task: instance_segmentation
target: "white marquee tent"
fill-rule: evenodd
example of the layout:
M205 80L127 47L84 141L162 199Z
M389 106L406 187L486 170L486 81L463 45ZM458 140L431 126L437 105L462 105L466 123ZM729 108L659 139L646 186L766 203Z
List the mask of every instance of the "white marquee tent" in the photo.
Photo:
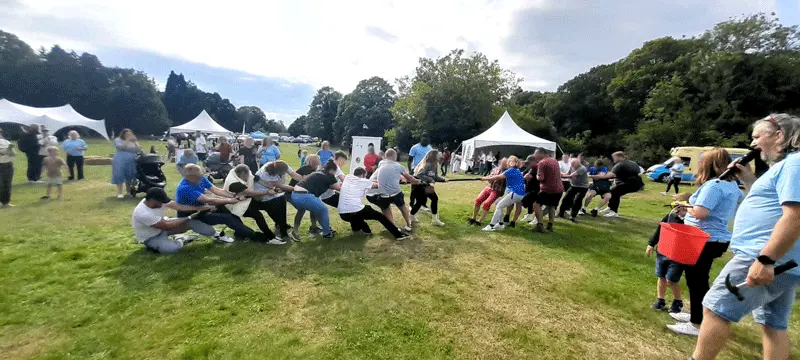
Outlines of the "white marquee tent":
M5 99L0 99L0 123L16 123L24 125L38 124L46 126L52 134L65 127L81 126L93 130L109 140L106 130L105 120L94 120L86 117L77 112L69 104L58 107L38 108L17 104Z
M196 118L184 124L170 128L170 133L192 133L198 131L203 133L220 134L220 135L233 133L220 125L219 125L204 109Z
M482 148L510 149L517 147L539 147L547 149L554 152L556 148L556 143L551 141L540 138L525 131L516 124L506 111L497 122L483 133L473 138L463 141L461 145L462 151L462 159L472 159L476 150ZM460 165L462 170L466 170L468 165L469 161L462 161Z

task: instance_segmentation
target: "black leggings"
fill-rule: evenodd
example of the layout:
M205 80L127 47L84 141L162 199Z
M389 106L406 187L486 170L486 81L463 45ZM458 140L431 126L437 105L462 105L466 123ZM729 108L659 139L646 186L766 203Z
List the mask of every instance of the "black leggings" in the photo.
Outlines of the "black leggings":
M691 305L691 316L690 321L694 324L701 324L703 320L703 308L702 303L705 296L709 289L709 277L711 268L715 259L721 257L728 249L729 243L708 242L704 247L696 264L692 266L684 266L687 288L688 286Z
M674 185L676 195L677 194L679 193L679 185L681 181L681 177L670 177L667 184L667 188L666 188L665 192L669 192L671 187Z
M353 232L362 231L371 234L372 232L369 226L365 220L375 220L381 223L387 231L389 231L396 239L405 235L401 232L400 232L396 225L385 217L382 213L377 211L368 205L365 205L363 209L357 212L353 213L340 214L341 219L350 223Z
M527 214L533 214L534 210L534 205L536 201L539 192L540 191L536 190L535 191L531 191L526 193L523 197L521 204L527 210Z
M27 161L28 161L27 168L27 181L36 181L40 180L42 171L42 162L44 158L37 153L26 153Z
M284 237L288 235L288 230L289 226L287 223L287 213L286 200L285 196L280 196L267 201L252 201L250 205L255 204L254 207L260 211L266 211L268 216L274 221L281 236Z
M68 155L66 160L69 170L69 180L76 180L75 175L74 168L77 167L77 180L81 180L84 179L84 156L74 156Z
M250 218L254 220L261 231L261 232L265 234L267 240L275 238L275 234L272 232L267 223L257 204L260 202L253 200L248 207L248 208L242 216Z
M438 197L435 191L430 193L430 194L426 192L426 188L430 187L431 185L422 184L424 185L412 185L411 193L410 196L413 203L411 210L411 214L414 216L429 198L431 200L431 204L430 208L433 215L438 214Z
M572 219L576 217L582 205L584 197L588 191L588 188L582 187L570 187L561 203L561 206L559 210L559 215L564 215L566 210L570 210Z

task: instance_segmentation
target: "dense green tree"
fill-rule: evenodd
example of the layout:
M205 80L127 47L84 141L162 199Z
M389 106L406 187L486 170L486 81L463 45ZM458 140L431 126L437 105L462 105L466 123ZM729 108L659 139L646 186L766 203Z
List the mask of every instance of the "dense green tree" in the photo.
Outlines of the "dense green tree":
M344 96L338 107L338 111L334 126L338 130L335 137L337 142L345 141L350 142L352 136L356 135L367 136L383 136L386 130L393 128L395 124L392 114L390 110L394 103L395 91L387 81L379 77L374 77L361 81L351 93Z
M28 44L19 39L16 35L0 30L0 67L16 65L27 62L34 62L38 60L38 56Z
M334 124L338 110L339 104L342 99L342 94L330 87L326 86L319 90L311 102L307 116L306 130L308 135L330 141L336 142L334 128Z
M307 119L307 115L303 115L295 119L289 126L287 130L290 134L292 136L296 137L300 135L306 135L307 133L306 129Z

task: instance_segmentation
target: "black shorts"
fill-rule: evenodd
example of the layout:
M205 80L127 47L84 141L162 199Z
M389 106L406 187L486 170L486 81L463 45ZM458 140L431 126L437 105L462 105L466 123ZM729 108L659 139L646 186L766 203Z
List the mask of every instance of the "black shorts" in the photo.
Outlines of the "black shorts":
M379 195L374 203L376 205L382 210L387 209L393 204L399 208L401 208L405 205L404 196L404 192L400 192L392 196L387 197Z
M339 198L339 194L337 191L334 195L328 198L322 200L322 202L328 205L329 206L336 208L338 207Z
M558 206L560 202L563 192L556 193L552 193L540 192L537 196L536 203L540 205L549 206Z
M598 187L594 185L596 184L591 184L589 187L589 191L595 191L597 195L602 197L603 196L611 192L610 187Z

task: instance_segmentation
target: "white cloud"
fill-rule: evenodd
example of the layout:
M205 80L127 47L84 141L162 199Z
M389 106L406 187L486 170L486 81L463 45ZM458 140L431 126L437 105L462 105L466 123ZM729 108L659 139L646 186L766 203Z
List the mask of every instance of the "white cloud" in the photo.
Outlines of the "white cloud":
M774 0L683 0L653 3L629 0L601 5L580 1L538 0L350 0L346 1L302 0L265 1L229 0L224 2L163 0L6 0L12 2L0 8L0 22L3 29L15 33L35 47L57 44L85 52L100 48L131 48L267 77L284 79L288 83L305 83L317 87L330 84L343 93L349 91L361 80L376 75L390 80L413 72L419 57L445 54L456 47L480 51L527 78L523 85L530 88L555 88L563 81L579 72L588 70L586 64L598 64L626 54L630 46L651 38L654 34L675 35L652 28L652 19L660 18L655 27L668 23L690 33L705 29L728 16L756 10L769 11L774 8ZM519 23L525 19L548 13L558 14L543 31L554 35L524 33L532 29ZM569 35L578 33L581 37L575 44L597 47L576 50ZM597 57L607 47L614 47L613 54ZM601 29L587 25L582 19L601 23ZM619 37L636 39L619 44ZM579 5L568 9L570 3Z

